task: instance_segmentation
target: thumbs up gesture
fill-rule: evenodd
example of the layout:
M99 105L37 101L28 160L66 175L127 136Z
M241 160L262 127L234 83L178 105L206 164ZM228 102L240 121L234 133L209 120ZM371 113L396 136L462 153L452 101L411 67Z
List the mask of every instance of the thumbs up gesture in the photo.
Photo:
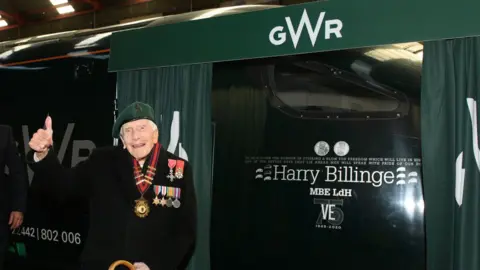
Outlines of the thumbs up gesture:
M47 116L44 129L39 129L32 137L29 143L30 148L34 150L38 154L41 156L47 155L49 147L53 145L53 141L52 137L53 133L52 126L52 120L50 116Z

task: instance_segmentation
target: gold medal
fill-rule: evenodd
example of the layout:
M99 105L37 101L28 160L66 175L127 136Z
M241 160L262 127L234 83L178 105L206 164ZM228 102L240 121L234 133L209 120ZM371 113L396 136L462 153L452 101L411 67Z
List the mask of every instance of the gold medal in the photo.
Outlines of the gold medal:
M165 206L166 206L167 201L162 197L160 204L164 207Z
M159 191L160 194L161 192L162 197L160 201L160 204L163 208L166 205L167 201L165 200L165 196L167 193L167 187L165 186L160 186Z
M143 197L135 201L136 202L135 209L135 213L138 217L142 218L147 217L150 211L150 208L148 204L148 203L147 199L146 201Z
M135 215L141 218L144 218L148 216L150 212L150 207L147 200L143 196L148 189L151 185L155 176L157 162L158 160L160 148L160 144L156 143L154 147L153 152L149 159L149 164L145 175L142 173L143 171L138 161L132 157L134 168L134 180L135 178L137 188L141 195L140 199L135 200L135 204L134 211ZM159 203L158 197L157 195L153 203L156 205ZM158 187L156 193L158 195Z
M160 204L160 199L158 197L159 193L160 195L161 190L161 186L157 185L154 186L155 197L153 201L153 204L157 206Z

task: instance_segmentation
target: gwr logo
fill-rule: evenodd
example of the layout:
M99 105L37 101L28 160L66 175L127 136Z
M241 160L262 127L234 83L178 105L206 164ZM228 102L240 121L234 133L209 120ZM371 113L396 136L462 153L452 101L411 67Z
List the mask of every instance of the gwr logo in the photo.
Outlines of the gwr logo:
M312 47L314 47L323 24L325 15L325 11L320 13L316 24L315 29L313 29L306 9L304 9L303 14L300 21L297 29L295 30L290 17L286 17L285 19L293 44L294 48L296 48L304 28L305 26L307 28L308 34L312 44ZM341 32L343 25L342 21L338 19L333 19L331 20L326 20L325 25L324 38L328 40L333 33L337 38L342 38ZM269 38L270 43L276 46L281 45L285 43L287 38L287 34L284 30L284 26L276 26L270 31Z

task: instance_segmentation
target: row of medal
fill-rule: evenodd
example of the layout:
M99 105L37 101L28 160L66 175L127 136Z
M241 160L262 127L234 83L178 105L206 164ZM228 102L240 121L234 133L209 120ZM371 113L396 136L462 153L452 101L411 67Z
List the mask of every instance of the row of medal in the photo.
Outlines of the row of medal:
M181 188L163 186L159 185L154 185L154 191L156 196L155 197L153 201L153 204L157 206L160 205L163 207L170 207L179 208L181 204L180 200L181 194ZM158 198L161 193L161 199Z

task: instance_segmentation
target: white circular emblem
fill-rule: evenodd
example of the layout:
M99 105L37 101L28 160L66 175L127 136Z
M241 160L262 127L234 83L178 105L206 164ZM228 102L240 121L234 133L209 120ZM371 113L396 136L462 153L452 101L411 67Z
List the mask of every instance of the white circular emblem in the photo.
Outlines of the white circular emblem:
M315 144L314 149L315 153L319 156L323 156L327 155L330 149L329 144L327 142L323 141L320 141Z
M348 154L350 149L349 148L349 144L344 141L340 141L336 143L334 147L334 152L339 156L344 156Z

